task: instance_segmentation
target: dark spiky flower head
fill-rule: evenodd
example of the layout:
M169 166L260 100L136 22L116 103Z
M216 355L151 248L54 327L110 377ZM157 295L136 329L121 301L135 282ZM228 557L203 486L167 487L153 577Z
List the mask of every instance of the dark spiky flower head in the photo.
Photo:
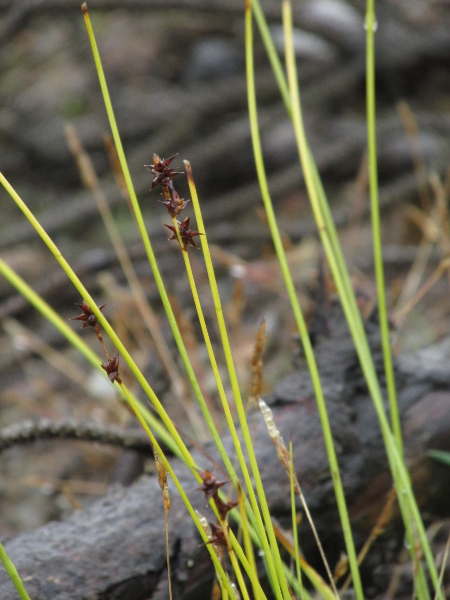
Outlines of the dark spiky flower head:
M165 205L170 215L173 217L179 216L189 201L182 199L172 186L170 193L167 187L167 193L163 193L164 200L160 200L161 203Z
M105 364L102 363L101 366L106 372L111 382L113 383L116 381L121 384L121 379L118 372L119 368L119 360L118 356L109 359L107 363Z
M172 179L179 173L169 166L172 161L178 154L178 153L166 159L161 159L156 152L153 156L153 164L149 165L144 165L152 174L154 178L151 186L150 191L159 185L172 187Z
M197 489L204 492L206 503L207 505L211 498L218 498L218 490L225 485L228 481L218 482L217 480L217 476L215 473L211 473L208 469L203 472L198 472L204 484Z
M98 324L97 318L88 304L83 300L83 304L75 304L82 310L82 314L69 320L78 320L83 321L82 329L89 326L94 327ZM101 312L105 308L106 304L97 307Z
M191 246L195 248L199 248L198 247L193 239L196 236L203 235L203 234L189 229L190 217L187 217L181 222L177 220L179 230L181 239L185 247ZM178 240L177 234L175 226L165 224L165 226L173 232L173 235L168 240Z
M207 543L208 544L213 544L224 547L227 547L227 542L225 534L221 526L215 524L210 522L209 525L211 529L212 535Z
M224 502L217 494L214 498L215 504L219 514L220 519L223 521L225 520L228 513L239 504L232 501Z

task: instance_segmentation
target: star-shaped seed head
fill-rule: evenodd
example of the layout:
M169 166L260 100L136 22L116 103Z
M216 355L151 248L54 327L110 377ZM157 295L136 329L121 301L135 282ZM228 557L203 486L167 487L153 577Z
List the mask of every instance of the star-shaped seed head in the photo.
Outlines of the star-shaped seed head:
M215 504L219 514L220 519L223 521L225 520L228 513L239 504L231 501L225 502L217 495L214 498Z
M209 525L211 529L212 535L207 543L208 544L213 544L224 547L227 547L227 542L226 537L223 530L221 526L215 524L210 522Z
M214 496L214 499L218 498L218 490L225 485L228 481L218 482L217 480L217 476L215 473L211 473L208 469L203 472L198 472L204 484L197 489L204 492L206 504L208 504L209 500Z
M173 187L168 195L164 194L164 200L160 200L161 203L165 205L170 215L173 217L179 216L189 201L182 199Z
M111 382L113 383L116 381L121 384L121 379L118 372L119 366L119 360L118 356L109 359L109 361L105 364L102 363L101 366L106 372Z
M189 229L189 225L190 217L187 217L181 222L177 220L178 227L180 232L180 236L183 243L185 247L190 246L198 248L193 239L196 236L203 235L203 234ZM173 235L168 240L178 240L176 229L174 226L165 224L165 226L173 232Z
M173 168L169 166L172 161L178 154L178 153L166 159L162 159L156 154L153 155L153 165L144 165L154 176L150 190L150 191L154 189L157 185L168 186L172 186L172 179L178 174Z
M97 318L88 304L83 300L83 304L75 304L82 310L82 314L69 320L78 320L83 321L82 329L89 326L94 327L98 324ZM106 304L105 304L98 307L101 312L105 308Z

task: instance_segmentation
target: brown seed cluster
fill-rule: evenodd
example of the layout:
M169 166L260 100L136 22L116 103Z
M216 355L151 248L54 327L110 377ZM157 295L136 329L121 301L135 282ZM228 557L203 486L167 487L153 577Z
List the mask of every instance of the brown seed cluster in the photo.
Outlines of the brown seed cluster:
M82 314L69 320L79 320L83 322L82 329L90 326L95 328L98 322L97 318L88 304L83 300L83 304L75 304L81 309ZM101 312L105 308L106 304L105 304L98 307Z
M165 205L171 217L174 219L180 215L189 201L180 197L174 187L173 178L180 173L173 169L170 165L177 154L165 159L161 159L157 154L153 154L153 164L145 166L151 173L154 177L151 185L150 192L159 185L162 187L162 200L159 201ZM183 251L189 246L198 248L193 239L193 238L202 234L198 232L190 230L189 227L190 216L181 221L176 220L180 234ZM178 240L177 229L175 225L164 225L174 233L168 240Z
M113 384L116 380L120 385L122 381L119 374L119 360L118 356L114 357L111 357L104 343L100 330L97 317L84 299L82 304L75 304L81 309L81 314L69 320L78 320L83 322L82 329L86 327L92 327L95 332L105 354L107 361L106 363L102 363L101 366ZM101 312L106 307L106 303L98 307Z
M218 493L219 489L228 483L227 481L217 482L217 475L207 470L199 473L203 483L198 489L204 493L206 502L207 505L212 498L218 511L221 524L220 526L213 523L209 524L213 533L213 536L208 543L213 543L221 546L228 547L225 531L229 528L226 519L227 515L233 508L237 506L237 502L225 502L220 498Z

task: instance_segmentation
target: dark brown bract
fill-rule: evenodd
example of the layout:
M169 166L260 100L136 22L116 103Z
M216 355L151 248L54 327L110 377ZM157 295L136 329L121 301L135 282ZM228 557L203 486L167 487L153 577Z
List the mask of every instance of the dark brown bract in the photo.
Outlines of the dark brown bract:
M79 320L83 322L82 329L89 326L94 327L98 324L97 318L88 304L83 300L83 304L75 304L82 310L82 314L69 320ZM106 304L105 304L98 307L101 312L105 308Z
M106 372L108 376L112 383L116 381L121 384L121 379L118 372L119 366L119 360L118 356L109 359L109 361L105 364L102 363L101 366Z
M165 205L170 215L173 217L179 216L189 201L182 199L173 187L166 186L163 193L164 200L160 200L161 203Z
M206 504L208 504L209 500L212 498L216 499L218 496L218 490L225 485L228 481L218 482L217 480L217 476L215 473L211 473L208 469L203 472L198 472L204 484L197 489L204 492L205 496Z
M206 544L215 544L226 548L228 546L226 537L222 528L222 527L213 523L208 523L212 531L212 536Z
M150 190L150 191L159 185L166 186L172 186L172 179L179 173L169 166L172 161L178 154L178 153L166 159L160 159L159 155L155 153L153 156L153 165L144 165L154 176Z
M187 217L181 222L177 220L179 230L181 239L185 247L190 246L198 248L193 239L196 236L203 235L203 234L189 229L190 217ZM173 235L168 240L178 240L176 229L174 226L165 224L165 226L173 232Z

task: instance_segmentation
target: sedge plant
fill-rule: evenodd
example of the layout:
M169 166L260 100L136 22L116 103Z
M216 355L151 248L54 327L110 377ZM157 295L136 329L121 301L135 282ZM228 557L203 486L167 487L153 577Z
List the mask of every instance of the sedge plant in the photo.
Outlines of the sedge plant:
M188 203L177 194L173 180L179 174L171 165L176 155L162 160L155 151L149 169L153 176L152 189L160 186L171 221L167 226L174 242L179 246L225 418L234 445L239 471L229 457L196 377L168 296L147 231L123 149L88 9L84 3L83 12L115 147L133 212L165 311L182 361L205 422L216 445L237 498L234 502L222 492L227 481L219 481L216 473L195 462L188 447L147 380L94 299L26 204L0 172L0 182L53 254L83 300L79 306L82 313L74 319L93 329L105 357L104 364L86 344L4 261L0 260L0 273L82 353L84 357L108 378L131 408L147 434L154 453L166 515L166 536L170 535L170 507L169 482L175 486L211 556L223 598L269 598L261 583L257 555L262 555L262 562L274 599L311 598L305 586L304 575L323 599L339 598L340 594L324 556L329 582L325 582L302 555L296 531L295 494L304 501L292 462L292 448L288 451L265 413L266 422L280 460L290 481L294 545L284 544L272 520L239 384L208 243L208 239L190 162L184 161L198 232L190 227L190 216L179 220ZM290 274L268 188L259 136L253 61L253 17L257 22L288 113L292 119L307 188L320 236L377 413L411 549L418 535L436 597L442 598L439 579L403 459L400 421L398 416L387 320L377 198L373 57L374 8L369 0L367 10L367 77L369 157L371 180L371 199L378 298L390 411L389 418L384 409L381 390L330 210L304 131L292 38L292 15L289 1L283 1L283 18L286 46L286 72L279 60L258 0L247 0L245 10L248 99L251 130L258 177L269 225L313 382L349 563L350 574L345 585L352 585L357 600L364 598L357 550L355 546L323 391L318 370L305 321ZM232 402L227 396L208 329L188 254L198 243L202 249L232 393ZM169 458L163 450L162 444L187 465L218 520L209 524L192 504L177 478ZM124 386L120 372L121 362L125 362L152 406L151 411ZM2 559L22 598L28 598L19 576L1 546ZM421 564L417 574L417 597L430 598L424 568ZM285 545L295 562L295 572L285 563L280 546ZM150 316L144 305L145 300L133 274L133 286L138 289L142 315ZM242 542L230 527L230 520L237 522L242 532ZM243 440L242 444L233 415L235 408ZM118 353L113 355L107 350L111 342Z

